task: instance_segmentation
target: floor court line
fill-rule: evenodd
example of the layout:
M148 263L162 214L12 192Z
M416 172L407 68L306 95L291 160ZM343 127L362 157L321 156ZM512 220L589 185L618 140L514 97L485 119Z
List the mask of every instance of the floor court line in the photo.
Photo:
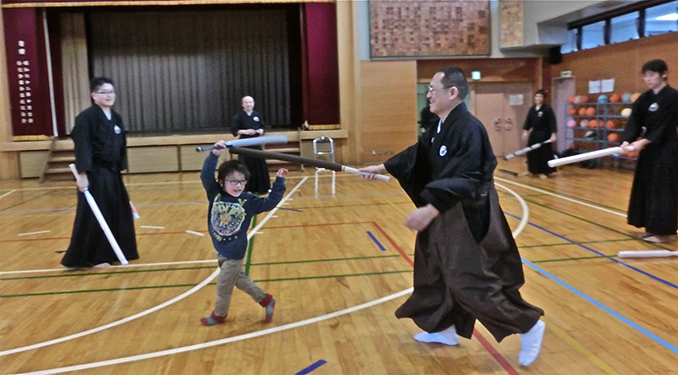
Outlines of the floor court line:
M313 323L349 313L385 302L411 293L414 288L412 288L360 305L333 313L319 317L313 318L303 321L252 333L195 345L179 348L117 359L86 364L59 368L27 373L22 375L53 374L92 368L96 368L105 366L136 361L190 351L255 337ZM383 230L376 222L374 224L408 262L413 267L413 262L409 256L401 249L395 243ZM514 231L514 236L520 234ZM306 180L302 180L298 187ZM500 363L503 368L505 364ZM523 207L528 208L524 204ZM493 348L487 351L494 350Z
M3 351L0 351L0 356L22 352L47 346L59 343L81 337L105 330L128 322L149 314L179 301L196 292L212 281L218 274L221 271L217 268L210 276L193 288L172 299L154 307L136 314L114 322L105 325L64 337L35 344ZM277 210L277 207L268 213L264 219L248 234L248 240L260 229ZM281 201L280 205L298 191L300 187L304 184L307 178L300 181Z
M581 244L578 244L578 246L584 249L597 255L605 258L611 261L621 265L650 278L656 281L658 281L674 289L678 289L678 285L663 279L648 272L644 271L625 262L608 256L603 253ZM576 242L565 237L554 232L532 223L528 224L540 230L562 239L569 242L573 243ZM515 218L517 218L516 216L508 213L505 214Z
M4 198L8 196L17 191L17 189L14 189L0 196L0 199Z

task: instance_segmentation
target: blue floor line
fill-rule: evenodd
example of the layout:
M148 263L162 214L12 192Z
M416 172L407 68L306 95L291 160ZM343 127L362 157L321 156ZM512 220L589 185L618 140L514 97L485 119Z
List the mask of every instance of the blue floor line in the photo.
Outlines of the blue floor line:
M308 374L326 363L328 363L326 361L322 360L318 360L318 361L306 368L302 370L295 374L296 375L304 375Z
M576 245L593 253L606 258L614 262L644 275L662 283L675 289L678 289L678 285L651 274L636 267L630 265L624 262L614 258L612 258L600 252L578 243L558 234L548 230L535 224L528 222L528 224L532 226L568 242ZM520 220L520 218L511 214L505 212L506 215Z
M367 233L371 239L375 242L381 251L386 251L386 250L382 245L370 231L367 231Z
M678 347L675 346L634 322L594 299L554 276L536 265L525 259L521 258L524 264L526 264L538 272L559 284L594 305L630 326L676 354L678 354Z
M610 308L606 306L589 296L563 281L531 262L521 257L523 263L562 286L616 318L620 320L676 354L678 354L678 348L655 334ZM629 265L616 259L607 257L606 255L578 243L577 245L587 250L604 257L654 279L670 286L678 289L676 285L643 271ZM543 231L574 244L576 242L532 223L528 222L528 224ZM517 216L504 212L505 215L521 220Z

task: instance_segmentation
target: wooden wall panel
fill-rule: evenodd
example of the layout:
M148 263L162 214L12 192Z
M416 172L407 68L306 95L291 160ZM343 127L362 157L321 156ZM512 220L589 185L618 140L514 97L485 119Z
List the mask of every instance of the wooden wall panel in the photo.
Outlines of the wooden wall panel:
M361 93L360 100L362 104L358 127L362 140L361 159L363 163L380 162L391 156L388 149L396 153L415 143L417 138L416 81L416 61L363 61L361 65ZM377 154L373 155L372 150Z
M178 147L174 146L163 146L159 147L140 147L128 148L128 173L174 172L179 170L179 164Z
M669 66L669 81L671 85L671 71L678 71L678 33L670 33L596 48L563 55L563 62L553 67L553 75L557 76L560 71L570 70L576 78L577 94L588 94L588 81L615 78L615 92L621 93L626 92L645 92L647 88L642 79L641 70L644 63L652 59L664 59ZM674 80L673 86L678 84Z
M48 152L46 151L28 151L26 152L22 152L19 154L20 172L20 178L38 178L41 176L47 160Z
M492 59L484 58L482 59L451 59L421 60L417 62L417 77L420 82L428 82L441 67L448 66L456 66L463 70L470 81L471 71L481 71L481 77L480 82L503 82L534 81L537 79L538 63L538 58L512 58Z

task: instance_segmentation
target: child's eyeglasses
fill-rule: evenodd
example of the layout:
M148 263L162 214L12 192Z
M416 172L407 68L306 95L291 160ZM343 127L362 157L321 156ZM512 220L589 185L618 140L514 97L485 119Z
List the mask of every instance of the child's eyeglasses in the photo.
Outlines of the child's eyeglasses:
M247 180L234 180L230 179L232 180L226 180L226 182L230 184L235 186L240 185L245 186L247 182Z

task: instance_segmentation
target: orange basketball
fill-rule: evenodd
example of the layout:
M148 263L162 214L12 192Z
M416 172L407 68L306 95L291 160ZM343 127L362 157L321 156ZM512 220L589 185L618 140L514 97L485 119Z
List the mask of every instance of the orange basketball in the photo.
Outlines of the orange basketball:
M586 109L587 108L583 107L581 108L580 108L578 112L579 114L579 115L583 116L586 115Z
M617 123L613 120L608 120L605 126L608 129L616 129L617 127Z
M587 116L592 116L596 115L596 108L594 107L588 107L585 112Z
M589 97L586 95L582 95L580 98L580 103L588 103L589 101Z
M619 94L612 94L609 99L611 103L612 102L619 102L623 99L622 98Z
M631 95L631 101L634 102L638 99L641 94L639 93L635 93Z
M568 115L577 115L578 112L576 108L569 108L568 111Z
M594 120L591 120L589 123L589 127L593 128L597 127L597 122L594 118Z
M570 96L568 99L568 103L574 103L575 101L575 96Z
M621 138L619 134L617 133L610 133L607 138L609 142L615 143L620 141Z

